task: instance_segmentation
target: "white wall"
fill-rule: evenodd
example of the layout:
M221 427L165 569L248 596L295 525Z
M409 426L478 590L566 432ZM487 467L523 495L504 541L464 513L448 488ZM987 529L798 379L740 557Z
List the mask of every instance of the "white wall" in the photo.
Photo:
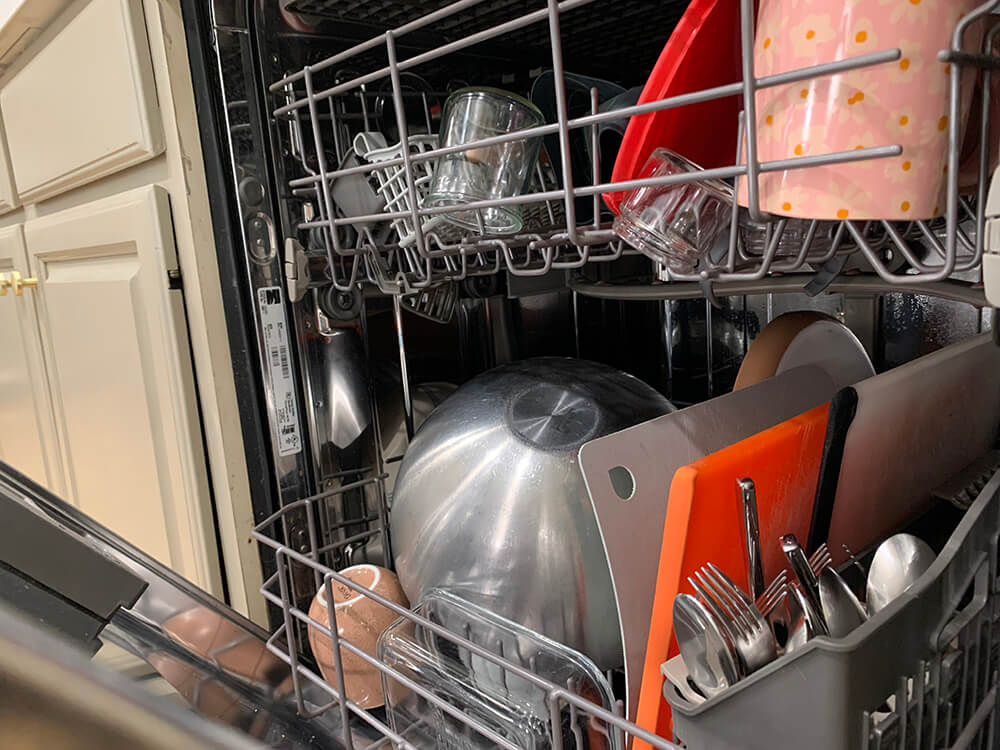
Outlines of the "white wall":
M31 0L0 0L0 26L6 23L8 19L12 16L15 10L21 5Z

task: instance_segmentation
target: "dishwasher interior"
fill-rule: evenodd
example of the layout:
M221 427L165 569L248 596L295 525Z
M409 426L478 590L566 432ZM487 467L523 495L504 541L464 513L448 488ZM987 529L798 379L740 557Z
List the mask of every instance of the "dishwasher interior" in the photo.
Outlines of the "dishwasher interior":
M970 48L992 49L993 34L968 34L969 21L990 11L987 3L958 25L948 59L952 114L943 205L934 218L911 222L882 220L810 222L759 217L754 190L778 164L745 159L744 139L765 143L753 109L745 106L779 81L745 77L753 41L752 3L714 3L738 18L718 39L712 68L696 80L717 96L682 101L690 91L669 90L675 105L700 109L706 131L677 135L697 153L714 152L697 176L729 180L746 193L712 248L694 267L652 262L613 230L607 184L620 181L613 155L622 138L602 100L638 120L667 106L639 92L659 63L663 41L691 7L685 3L526 2L430 4L290 1L260 8L256 18L268 122L285 266L295 319L315 494L275 512L255 532L267 562L276 553L264 594L274 606L276 632L299 643L286 653L293 669L316 642L314 591L339 584L364 595L332 572L363 563L402 569L425 562L407 536L405 512L394 505L399 465L415 431L442 399L491 368L538 357L571 357L598 362L637 377L681 408L731 393L749 346L767 325L787 312L807 310L827 315L852 329L879 374L991 329L991 315L982 293L989 149L983 147L970 188L957 178L971 142L990 143L989 77L970 87ZM346 723L354 712L397 744L538 746L644 743L666 748L670 718L624 725L610 715L642 717L637 680L612 667L606 675L614 693L600 711L576 702L581 684L540 687L537 674L499 671L534 685L544 703L521 712L531 729L504 735L478 692L427 691L427 682L448 682L448 675L424 673L420 655L395 653L388 644L378 655L386 700L397 708L384 719L360 702L338 706ZM464 148L451 142L448 106L471 88L507 92L517 107L542 109L535 132L541 151L520 196L472 196L472 219L460 227L459 202L437 201L435 170ZM427 592L406 625L465 662L465 681L496 667L469 623L449 628L468 640L451 643L442 602ZM799 156L803 171L899 156L899 146L866 135L866 142L839 153ZM886 39L839 63L844 71L895 63L902 54ZM449 557L470 575L443 575L460 593L493 557L486 551ZM868 717L864 736L884 738L898 722ZM805 67L780 80L805 83L837 70ZM340 673L363 654L332 641ZM486 462L466 457L464 486L473 487ZM489 229L514 206L522 213L514 231ZM492 140L480 133L482 150L519 142L501 128ZM415 693L416 710L387 695L401 684ZM426 544L463 544L467 537L440 535ZM306 669L299 681L319 685L316 669ZM973 107L963 133L956 111ZM351 682L327 676L339 693ZM545 419L558 415L558 405L545 404ZM590 573L570 584L587 590ZM602 668L621 666L591 654ZM432 463L425 474L449 471ZM544 615L527 617L538 630ZM441 509L441 525L454 515Z
M611 211L593 195L566 198L556 134L547 134L529 190L562 195L525 205L525 230L515 236L455 237L438 228L422 242L398 243L403 217L380 223L355 221L363 206L338 207L336 200L368 180L365 195L388 193L379 184L395 180L403 192L402 163L379 170L373 164L401 162L401 150L364 159L357 155L358 133L378 132L390 146L400 141L400 123L415 137L414 156L440 127L442 106L450 93L469 85L505 89L526 97L554 62L547 3L525 2L450 4L281 1L256 8L258 53L271 107L267 111L285 271L295 270L289 288L304 392L302 411L316 492L365 474L375 463L373 440L354 440L369 419L358 399L348 399L347 414L334 414L333 392L365 388L343 373L359 360L374 394L382 464L398 463L409 431L447 389L506 362L544 356L577 357L616 367L645 381L680 407L730 392L746 349L764 325L784 312L809 309L832 315L855 331L879 372L989 329L989 313L977 292L983 239L975 240L975 198L963 193L957 210L950 293L919 292L946 264L926 255L948 244L944 218L911 225L890 236L880 222L843 222L861 234L865 251L845 228L832 248L820 245L799 259L755 257L740 235L734 271L722 261L700 274L666 271L610 234ZM596 86L610 81L634 101L688 3L558 3L560 68ZM569 118L589 114L591 92L578 86L567 91ZM840 270L835 283L804 291L805 285L831 264ZM382 33L395 28L393 57L404 60L394 81ZM924 260L911 269L903 265L894 238ZM599 166L600 180L577 175L578 187L611 180L611 163ZM576 214L580 236L568 239L567 207ZM581 167L580 142L569 143L573 170ZM722 101L729 112L741 109L739 92ZM409 211L397 195L383 211ZM418 184L430 160L411 164ZM744 283L750 293L728 294L727 284ZM404 106L396 112L394 88Z
M906 157L908 147L870 134L848 149L775 158L755 111L765 92L883 66L912 67L892 38L793 70L754 77L756 2L553 0L358 2L351 0L214 1L211 18L226 102L225 126L243 227L229 266L253 329L249 359L266 397L256 406L272 440L260 470L278 488L275 506L255 511L271 628L264 632L212 602L46 493L27 505L92 543L145 582L147 589L106 622L107 638L185 684L179 690L197 709L273 747L529 748L724 747L993 747L997 699L1000 491L995 448L995 316L984 291L992 136L993 2L968 6L940 54L943 115L928 132L942 147L942 204L919 221L872 217L807 220L764 212L769 177ZM689 674L669 697L671 659L644 646L676 629L659 590L673 552L661 530L682 508L655 438L621 438L680 414L704 415L743 392L748 414L761 405L736 386L750 347L773 321L804 310L849 329L885 393L899 392L902 367L921 360L949 373L958 351L967 376L950 401L932 391L892 414L874 456L912 432L925 437L930 406L981 402L962 439L939 445L911 473L930 503L905 526L933 546L935 565L879 623L869 619L843 640L817 638L750 674L742 654L738 679L707 692ZM780 404L788 413L678 463L709 469L693 460L743 446L739 491L758 494L762 524L773 532L776 493L836 498L855 453L842 435L862 409L852 380L838 385L809 369L805 380L777 375L756 401ZM624 193L709 183L727 196L721 229L692 265L653 261L618 232ZM605 608L598 589L612 550L593 521L597 475L653 535L651 576L636 638L625 618L631 571L610 571L618 603ZM702 125L677 135L704 163L682 174L616 173L630 125L674 111L699 111ZM692 88L643 94L677 26L720 33ZM500 191L434 201L437 169L454 157L477 170L497 153L490 169L517 173ZM501 127L491 135L445 135L462 97L534 116L529 135ZM471 511L442 506L418 532L406 526L402 486L445 477L466 494ZM541 478L559 449L571 459L576 504L565 515L525 514L522 498L560 494ZM878 554L874 545L825 544L804 549L854 586ZM502 436L481 412L459 412L456 403L491 404L491 370L520 381L504 413L518 434ZM387 569L412 578L428 550L453 561L449 574L407 602ZM491 545L429 532L469 527L481 516L513 530ZM773 482L744 439L757 434L784 448ZM635 399L642 418L597 430L597 402L617 383L606 408L616 414ZM518 586L467 594L487 564L501 567ZM558 589L590 612L587 622L531 596ZM720 555L743 551L743 523L719 521ZM725 632L704 667L715 676L733 646ZM617 637L610 657L588 651L592 629ZM522 556L518 544L536 537L564 555ZM40 492L16 476L5 481L22 500ZM815 466L790 482L808 443ZM739 596L713 600L739 621ZM660 496L659 515L644 515L645 492ZM512 467L494 460L501 448L522 451ZM427 447L448 418L455 437ZM725 475L733 509L740 507L735 476ZM775 579L783 601L792 601L783 573ZM199 641L189 630L205 625L214 636ZM241 647L254 655L253 667L234 657ZM571 548L587 538L597 558ZM363 582L343 574L348 568L375 576ZM586 367L575 384L565 367Z

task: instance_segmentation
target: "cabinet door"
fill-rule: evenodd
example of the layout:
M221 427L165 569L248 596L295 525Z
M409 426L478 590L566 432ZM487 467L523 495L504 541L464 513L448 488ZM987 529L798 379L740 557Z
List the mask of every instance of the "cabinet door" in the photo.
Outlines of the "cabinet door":
M38 332L34 295L30 289L18 296L9 290L0 299L0 458L41 484L58 493L62 491L59 464L56 453L52 416ZM0 230L0 281L9 281L14 271L25 277L30 276L21 226Z
M5 132L2 132L2 122L0 122L0 214L8 213L18 207L19 201L14 183L10 164Z
M163 150L163 134L141 1L137 0L90 0L77 15L26 64L3 88L0 99L16 186L22 201L31 203L86 183L155 156Z
M0 4L0 10L5 10L9 15L0 28L0 74L15 61L50 22L68 5L70 0L6 0Z
M37 296L42 342L49 373L57 425L64 461L68 499L93 518L210 592L221 592L219 564L181 291L169 289L168 272L177 268L167 193L159 187L146 187L25 223L29 265L40 283Z

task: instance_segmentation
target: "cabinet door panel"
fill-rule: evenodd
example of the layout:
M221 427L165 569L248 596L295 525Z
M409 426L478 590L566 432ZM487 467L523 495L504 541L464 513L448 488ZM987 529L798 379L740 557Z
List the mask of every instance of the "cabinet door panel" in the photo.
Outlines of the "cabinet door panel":
M9 11L9 17L0 29L0 73L17 59L52 20L68 5L70 0L6 0L0 7Z
M24 202L32 202L78 186L154 156L163 150L163 136L141 3L137 0L92 0L0 91L0 100L17 191Z
M18 207L19 201L13 179L5 135L2 131L2 121L0 121L0 214L6 214Z
M70 259L48 263L44 295L49 339L63 412L63 426L72 464L71 476L79 507L163 562L172 560L165 507L142 500L161 496L157 466L156 415L149 410L147 389L151 387L146 375L153 362L143 363L144 344L139 326L144 313L137 255L132 254ZM124 489L134 497L128 502L109 489L109 483Z
M57 492L62 491L47 386L38 333L33 290L27 290L19 297L11 292L0 298L0 458L41 484ZM29 272L21 226L0 230L0 278L9 279L14 271L27 278Z
M39 312L70 499L83 511L198 584L217 592L219 587L219 564L183 314L178 314L180 292L168 289L167 270L176 267L166 192L151 186L27 223L25 228L30 265L40 280Z

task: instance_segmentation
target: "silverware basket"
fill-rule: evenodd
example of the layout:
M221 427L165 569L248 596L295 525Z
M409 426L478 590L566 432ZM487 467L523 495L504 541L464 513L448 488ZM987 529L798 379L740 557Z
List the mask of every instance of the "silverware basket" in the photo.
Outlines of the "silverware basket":
M714 698L694 707L668 686L664 693L672 705L675 740L697 750L800 748L835 750L851 748L991 748L996 746L995 721L998 703L998 590L997 547L1000 534L1000 475L998 471L976 498L932 566L910 590L847 637L839 640L816 638L800 650L773 663Z

